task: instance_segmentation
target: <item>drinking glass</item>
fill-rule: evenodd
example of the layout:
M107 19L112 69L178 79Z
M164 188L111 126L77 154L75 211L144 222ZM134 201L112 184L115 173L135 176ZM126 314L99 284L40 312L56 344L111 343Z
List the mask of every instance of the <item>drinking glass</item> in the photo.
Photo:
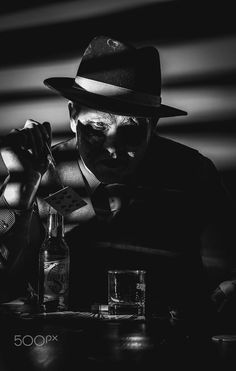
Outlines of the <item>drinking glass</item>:
M109 314L120 315L129 314L134 315L145 316L145 293L146 289L145 284L145 276L146 272L143 270L108 270L108 308Z

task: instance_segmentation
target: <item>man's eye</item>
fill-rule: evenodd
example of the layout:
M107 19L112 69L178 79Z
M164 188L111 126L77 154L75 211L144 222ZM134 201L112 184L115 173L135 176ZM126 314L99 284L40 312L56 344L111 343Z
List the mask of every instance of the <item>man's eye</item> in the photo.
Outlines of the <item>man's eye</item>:
M138 122L134 121L136 120L131 119L130 121L129 119L128 125L130 126L134 126L138 127L139 126Z
M106 131L108 127L108 125L102 122L95 122L91 123L91 125L95 130Z

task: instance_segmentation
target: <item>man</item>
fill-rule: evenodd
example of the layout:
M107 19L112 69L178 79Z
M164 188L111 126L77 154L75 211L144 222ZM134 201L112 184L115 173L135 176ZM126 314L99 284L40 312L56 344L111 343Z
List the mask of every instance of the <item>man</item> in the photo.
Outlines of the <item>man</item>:
M85 50L75 79L69 78L48 78L44 83L67 99L69 108L71 129L75 136L70 140L56 145L53 149L56 171L50 159L51 132L49 123L40 124L28 119L23 129L11 132L2 144L2 156L10 174L10 179L5 183L2 199L2 286L8 287L2 293L2 301L20 294L29 279L36 287L37 279L37 254L44 235L43 221L48 212L50 197L63 187L70 187L83 201L77 209L65 215L67 238L71 255L70 300L71 308L86 308L95 302L106 303L107 271L111 269L145 269L147 273L147 307L149 312L160 314L171 312L189 318L194 314L203 317L209 314L211 282L207 279L200 253L204 249L212 255L220 253L222 271L227 274L231 267L224 264L228 249L222 248L225 238L226 220L231 208L230 202L214 166L211 161L192 149L157 135L156 126L159 118L183 115L187 112L161 104L161 77L158 51L154 47L136 48L106 36L98 36L93 39ZM219 283L222 277L218 276L214 283Z

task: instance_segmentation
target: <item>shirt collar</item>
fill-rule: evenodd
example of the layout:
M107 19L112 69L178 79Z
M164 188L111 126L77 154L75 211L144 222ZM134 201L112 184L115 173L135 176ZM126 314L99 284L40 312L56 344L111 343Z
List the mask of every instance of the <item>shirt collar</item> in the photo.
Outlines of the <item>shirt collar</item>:
M79 161L79 166L81 171L83 175L87 181L91 191L93 193L94 191L101 183L92 172L88 168L85 164L82 158L80 156Z

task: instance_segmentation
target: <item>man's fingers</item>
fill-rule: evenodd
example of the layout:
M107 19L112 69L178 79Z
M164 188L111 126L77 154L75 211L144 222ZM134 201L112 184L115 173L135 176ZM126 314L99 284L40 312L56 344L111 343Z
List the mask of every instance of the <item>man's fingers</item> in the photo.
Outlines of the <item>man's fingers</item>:
M40 159L40 151L41 153L40 144L41 140L35 135L36 131L35 129L34 131L29 129L28 132L28 149L32 154L35 157L36 161L39 157Z
M51 145L51 141L52 137L51 126L49 122L43 122L42 125L42 131L43 131L45 136L46 136L47 141L50 147Z
M33 129L37 127L41 134L43 142L46 140L49 145L51 146L51 135L52 137L51 130L51 126L49 122L43 122L42 124L34 120L30 119L28 119L25 124L24 128L26 128Z
M34 133L35 139L38 145L40 146L39 151L43 151L44 148L46 143L50 146L49 147L51 146L51 127L49 122L40 123L36 121L29 119L28 119L25 124L24 128L27 129L29 129Z
M33 128L34 125L40 125L40 123L36 121L31 119L27 119L25 123L24 128Z
M27 137L22 129L12 129L9 134L2 138L1 143L1 147L11 147L15 148L20 147L25 147L27 144Z
M39 128L41 126L38 122L31 120L27 120L24 126L23 130L27 135L28 142L26 148L33 154L36 159L40 158L40 156L42 156L44 144L44 140L43 140L41 132Z
M33 168L37 168L40 172L44 172L48 165L48 155L50 151L47 149L51 147L51 128L50 123L46 122L42 124L32 119L28 119L25 123L24 127L20 129L15 129L10 132L3 140L3 146L0 142L1 147L8 147L14 151L17 155L21 156L25 153L27 161L30 161Z

